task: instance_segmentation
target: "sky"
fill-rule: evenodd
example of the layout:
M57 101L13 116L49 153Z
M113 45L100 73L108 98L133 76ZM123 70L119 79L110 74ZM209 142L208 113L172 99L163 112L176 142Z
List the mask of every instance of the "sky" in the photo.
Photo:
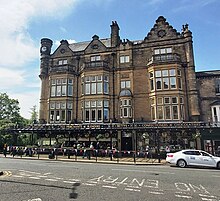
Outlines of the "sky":
M59 45L61 40L65 39L71 42L75 42L90 41L95 34L102 38L110 38L110 26L112 21L117 21L120 28L120 35L121 39L137 40L143 40L155 23L156 19L160 16L164 16L170 24L179 32L181 32L182 25L188 23L193 35L194 54L196 67L196 71L220 70L220 64L218 59L220 55L220 0L117 0L0 0L0 53L1 57L0 62L0 93L7 93L10 98L18 99L20 108L21 116L30 119L31 113L31 109L35 104L39 110L40 87L41 83L39 78L40 62L40 40L45 37L53 40L53 52Z

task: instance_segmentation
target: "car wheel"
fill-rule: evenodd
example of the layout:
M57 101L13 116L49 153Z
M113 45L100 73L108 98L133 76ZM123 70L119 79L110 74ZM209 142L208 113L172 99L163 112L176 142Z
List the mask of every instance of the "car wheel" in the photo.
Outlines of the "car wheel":
M183 168L187 166L185 165L187 165L185 160L181 159L177 161L177 166Z
M217 165L217 169L220 169L220 162L218 162Z

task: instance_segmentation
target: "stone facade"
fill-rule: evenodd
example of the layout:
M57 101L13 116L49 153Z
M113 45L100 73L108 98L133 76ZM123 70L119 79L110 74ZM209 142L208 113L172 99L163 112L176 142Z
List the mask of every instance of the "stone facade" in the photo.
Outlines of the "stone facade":
M69 44L67 40L62 40L60 46L51 54L52 40L45 38L41 40L41 64L40 69L41 87L40 110L39 117L41 122L54 123L92 123L115 122L163 122L198 121L200 117L199 100L196 79L192 40L192 34L187 25L183 25L181 34L168 23L164 17L160 16L156 21L153 27L143 40L133 41L120 39L119 28L117 22L112 22L110 38L105 39L101 39L96 35L93 36L91 41Z
M180 33L170 25L163 16L159 16L153 27L143 40L130 41L120 39L119 26L116 21L112 21L110 38L100 39L97 35L93 36L91 41L69 44L67 40L62 40L58 48L51 54L52 40L45 38L41 39L41 63L40 67L41 91L39 119L41 123L66 125L80 125L80 130L68 130L69 139L81 137L81 141L87 140L89 135L89 140L96 141L97 136L103 135L113 148L113 142L117 142L117 149L122 150L131 150L144 149L154 143L154 148L159 152L161 146L167 146L183 148L195 147L209 150L209 138L213 141L214 137L210 138L210 133L218 133L217 127L220 120L220 71L195 72L192 33L189 29L188 24L182 26ZM99 125L99 129L93 131L89 125ZM220 145L220 141L211 142L212 147ZM205 144L201 146L200 139L201 135L208 136L201 139ZM137 124L141 126L145 125L147 129L139 129ZM53 134L53 127L49 134L56 136L57 131ZM215 123L216 127L211 129L211 123ZM108 127L108 130L102 130L103 125ZM131 128L125 129L126 124ZM65 137L66 130L62 131ZM218 134L214 139L219 139ZM112 125L117 127L112 129Z

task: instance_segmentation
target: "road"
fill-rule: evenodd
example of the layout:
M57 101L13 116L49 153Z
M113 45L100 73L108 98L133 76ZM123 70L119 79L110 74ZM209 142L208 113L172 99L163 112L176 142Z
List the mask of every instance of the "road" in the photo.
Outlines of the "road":
M215 169L209 169L187 168L183 169L166 165L161 166L151 165L147 166L143 165L126 165L72 162L50 161L0 158L0 169L6 173L0 177L0 201L65 201L69 200L90 201L120 201L161 201L159 200L180 201L184 200L191 201L220 201L220 171Z

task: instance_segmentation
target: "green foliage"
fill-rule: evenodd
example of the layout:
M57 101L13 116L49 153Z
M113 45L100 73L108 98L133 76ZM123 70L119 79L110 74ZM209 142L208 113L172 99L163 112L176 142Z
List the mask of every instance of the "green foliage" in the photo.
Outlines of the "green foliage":
M10 133L8 133L8 129L16 127L22 127L28 124L28 120L24 118L20 115L20 109L18 100L12 99L5 93L0 93L0 147L5 143L9 144L13 144L13 142L17 141L16 136Z

